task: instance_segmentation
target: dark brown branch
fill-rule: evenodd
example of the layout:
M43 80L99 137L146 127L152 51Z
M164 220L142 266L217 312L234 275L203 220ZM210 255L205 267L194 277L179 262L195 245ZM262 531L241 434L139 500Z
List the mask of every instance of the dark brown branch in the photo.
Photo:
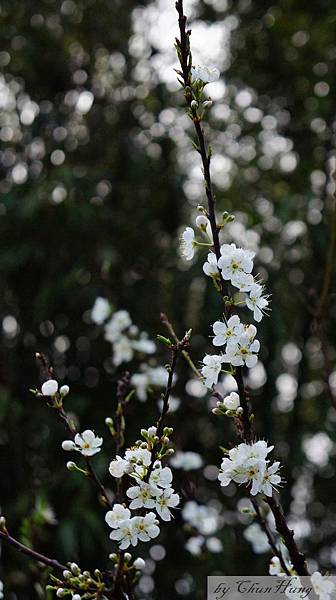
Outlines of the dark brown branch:
M299 551L294 538L294 531L288 528L283 510L279 502L276 498L276 494L274 493L272 498L267 497L265 499L273 514L275 520L276 528L283 540L288 550L290 558L296 571L300 575L307 576L309 575L306 563L305 555Z
M264 518L263 518L258 504L254 498L251 498L251 502L254 508L256 515L257 520L261 528L266 535L270 546L274 553L279 559L281 565L284 572L289 576L290 574L285 561L282 555L281 551L276 545L275 541L271 532Z
M60 563L56 560L48 557L42 554L37 552L30 548L26 546L14 538L8 533L0 531L0 539L6 542L15 548L16 550L34 560L58 571L62 572L68 569L67 566Z

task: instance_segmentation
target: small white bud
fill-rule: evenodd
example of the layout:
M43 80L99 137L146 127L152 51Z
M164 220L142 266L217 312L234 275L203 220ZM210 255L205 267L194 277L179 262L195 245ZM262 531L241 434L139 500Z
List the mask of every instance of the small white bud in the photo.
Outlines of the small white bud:
M214 103L210 100L206 100L208 101L203 102L203 107L206 108L210 108L212 105Z
M70 564L70 568L71 572L75 575L78 575L80 573L80 569L78 565L74 562Z
M81 600L81 596L78 594L76 594L72 596L72 600Z
M118 559L118 555L116 553L113 553L109 554L109 559L114 562L116 562Z
M64 588L59 588L56 593L57 598L58 597L62 597L64 596L66 592Z
M140 557L139 557L134 561L133 565L136 569L141 570L143 570L145 567L145 560Z
M70 389L68 385L64 385L62 386L61 386L60 390L59 390L62 397L66 396L69 393Z
M132 555L131 554L126 552L124 555L124 559L127 561L130 561L132 559Z
M106 419L105 417L105 424L108 428L109 427L113 426L113 419L111 417L107 417Z
M64 570L63 573L63 578L65 579L69 579L72 575L71 571L67 570Z
M243 409L242 407L238 407L236 411L238 415L239 413L239 415L243 414Z
M198 104L196 100L192 100L191 104L191 108L196 109L198 108Z
M69 461L66 463L66 467L70 472L75 471L77 470L77 466L75 462L71 461Z
M69 440L66 440L62 442L62 449L66 451L71 451L75 449L76 447L75 443L73 441Z
M55 379L51 379L47 380L43 385L42 384L41 391L44 396L52 396L56 394L58 390L58 383Z
M196 218L196 226L200 229L204 231L206 228L209 222L208 218L204 215L198 215Z

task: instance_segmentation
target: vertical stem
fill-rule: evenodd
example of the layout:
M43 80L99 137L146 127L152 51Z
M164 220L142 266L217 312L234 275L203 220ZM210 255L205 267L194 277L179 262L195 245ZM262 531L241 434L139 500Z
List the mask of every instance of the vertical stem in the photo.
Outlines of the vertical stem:
M178 55L181 67L181 71L184 84L185 99L189 108L189 113L194 125L198 143L198 151L201 157L202 161L208 207L208 216L212 230L214 248L217 260L220 256L219 229L216 222L215 201L212 185L210 167L211 156L206 146L204 131L201 125L201 119L197 113L197 109L192 106L191 73L190 31L186 29L186 19L183 8L183 0L177 0L175 5L177 10L180 33L180 39L176 41ZM265 499L274 515L277 530L284 540L295 569L299 575L308 575L304 554L299 552L294 539L294 533L288 528L284 514L278 501L274 497ZM251 443L253 438L253 430L247 393L244 384L242 367L238 367L235 374L242 410L240 436L244 442ZM220 293L224 301L228 286L223 280L220 273Z

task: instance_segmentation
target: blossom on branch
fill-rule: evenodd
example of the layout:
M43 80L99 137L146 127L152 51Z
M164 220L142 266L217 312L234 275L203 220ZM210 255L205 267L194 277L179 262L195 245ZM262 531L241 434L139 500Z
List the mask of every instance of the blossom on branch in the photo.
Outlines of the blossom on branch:
M210 389L218 383L218 376L221 371L222 367L222 363L226 361L224 355L206 355L203 359L203 366L201 370L202 375L205 379L205 385Z
M273 489L277 487L281 482L281 478L278 474L280 463L275 461L270 467L266 456L272 451L273 446L268 447L266 441L259 441L252 444L243 443L229 451L228 456L222 460L221 469L218 478L223 487L227 486L232 481L239 484L245 483L251 486L251 494L255 495L259 493L263 493L271 498Z
M101 451L101 447L103 442L103 439L95 435L92 430L86 430L83 432L75 435L74 441L70 440L65 440L62 444L63 450L68 451L76 451L80 452L84 456L92 456Z
M215 67L210 67L198 65L194 65L196 66L192 66L191 71L193 79L202 81L205 84L214 82L218 80L220 76L220 71Z

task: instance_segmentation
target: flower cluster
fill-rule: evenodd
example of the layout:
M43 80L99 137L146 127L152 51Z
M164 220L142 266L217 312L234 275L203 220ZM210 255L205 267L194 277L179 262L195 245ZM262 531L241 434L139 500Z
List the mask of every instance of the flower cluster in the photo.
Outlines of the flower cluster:
M91 311L91 320L98 325L102 325L104 329L104 336L106 340L112 344L113 352L113 365L118 366L133 359L135 352L152 355L156 349L155 343L149 339L146 332L140 332L138 327L133 324L129 313L125 310L120 310L116 311L111 314L112 310L108 300L98 296Z
M97 599L102 597L102 594L107 587L104 582L103 574L97 569L92 573L86 570L82 572L81 568L74 562L72 563L68 563L68 569L64 570L62 574L62 578L52 575L51 578L53 582L53 585L46 586L48 591L56 591L56 596L60 598L71 596L71 600L80 600L83 598L88 598Z
M172 489L172 472L170 468L162 465L161 458L171 455L168 436L173 432L170 428L165 428L161 439L156 435L158 430L154 426L140 432L145 442L139 441L136 445L126 450L123 457L118 456L110 463L109 470L110 474L117 479L127 476L136 483L127 488L126 495L130 501L128 507L117 503L106 515L106 521L112 530L110 538L119 542L120 549L124 550L131 545L135 546L140 541L146 542L160 534L159 523L156 517L157 514L163 521L170 521L172 516L170 509L176 508L180 500L178 494ZM144 515L139 515L139 510L146 511ZM131 511L137 511L133 517ZM157 446L159 451L154 451Z
M281 477L279 473L280 462L274 462L270 465L267 459L267 455L273 450L273 446L268 447L265 441L261 440L251 444L242 443L228 452L228 457L224 457L221 465L221 469L218 478L222 487L229 485L232 481L239 484L244 484L251 485L250 494L255 495L259 493L263 493L267 496L272 497L272 489L277 487L281 482Z

